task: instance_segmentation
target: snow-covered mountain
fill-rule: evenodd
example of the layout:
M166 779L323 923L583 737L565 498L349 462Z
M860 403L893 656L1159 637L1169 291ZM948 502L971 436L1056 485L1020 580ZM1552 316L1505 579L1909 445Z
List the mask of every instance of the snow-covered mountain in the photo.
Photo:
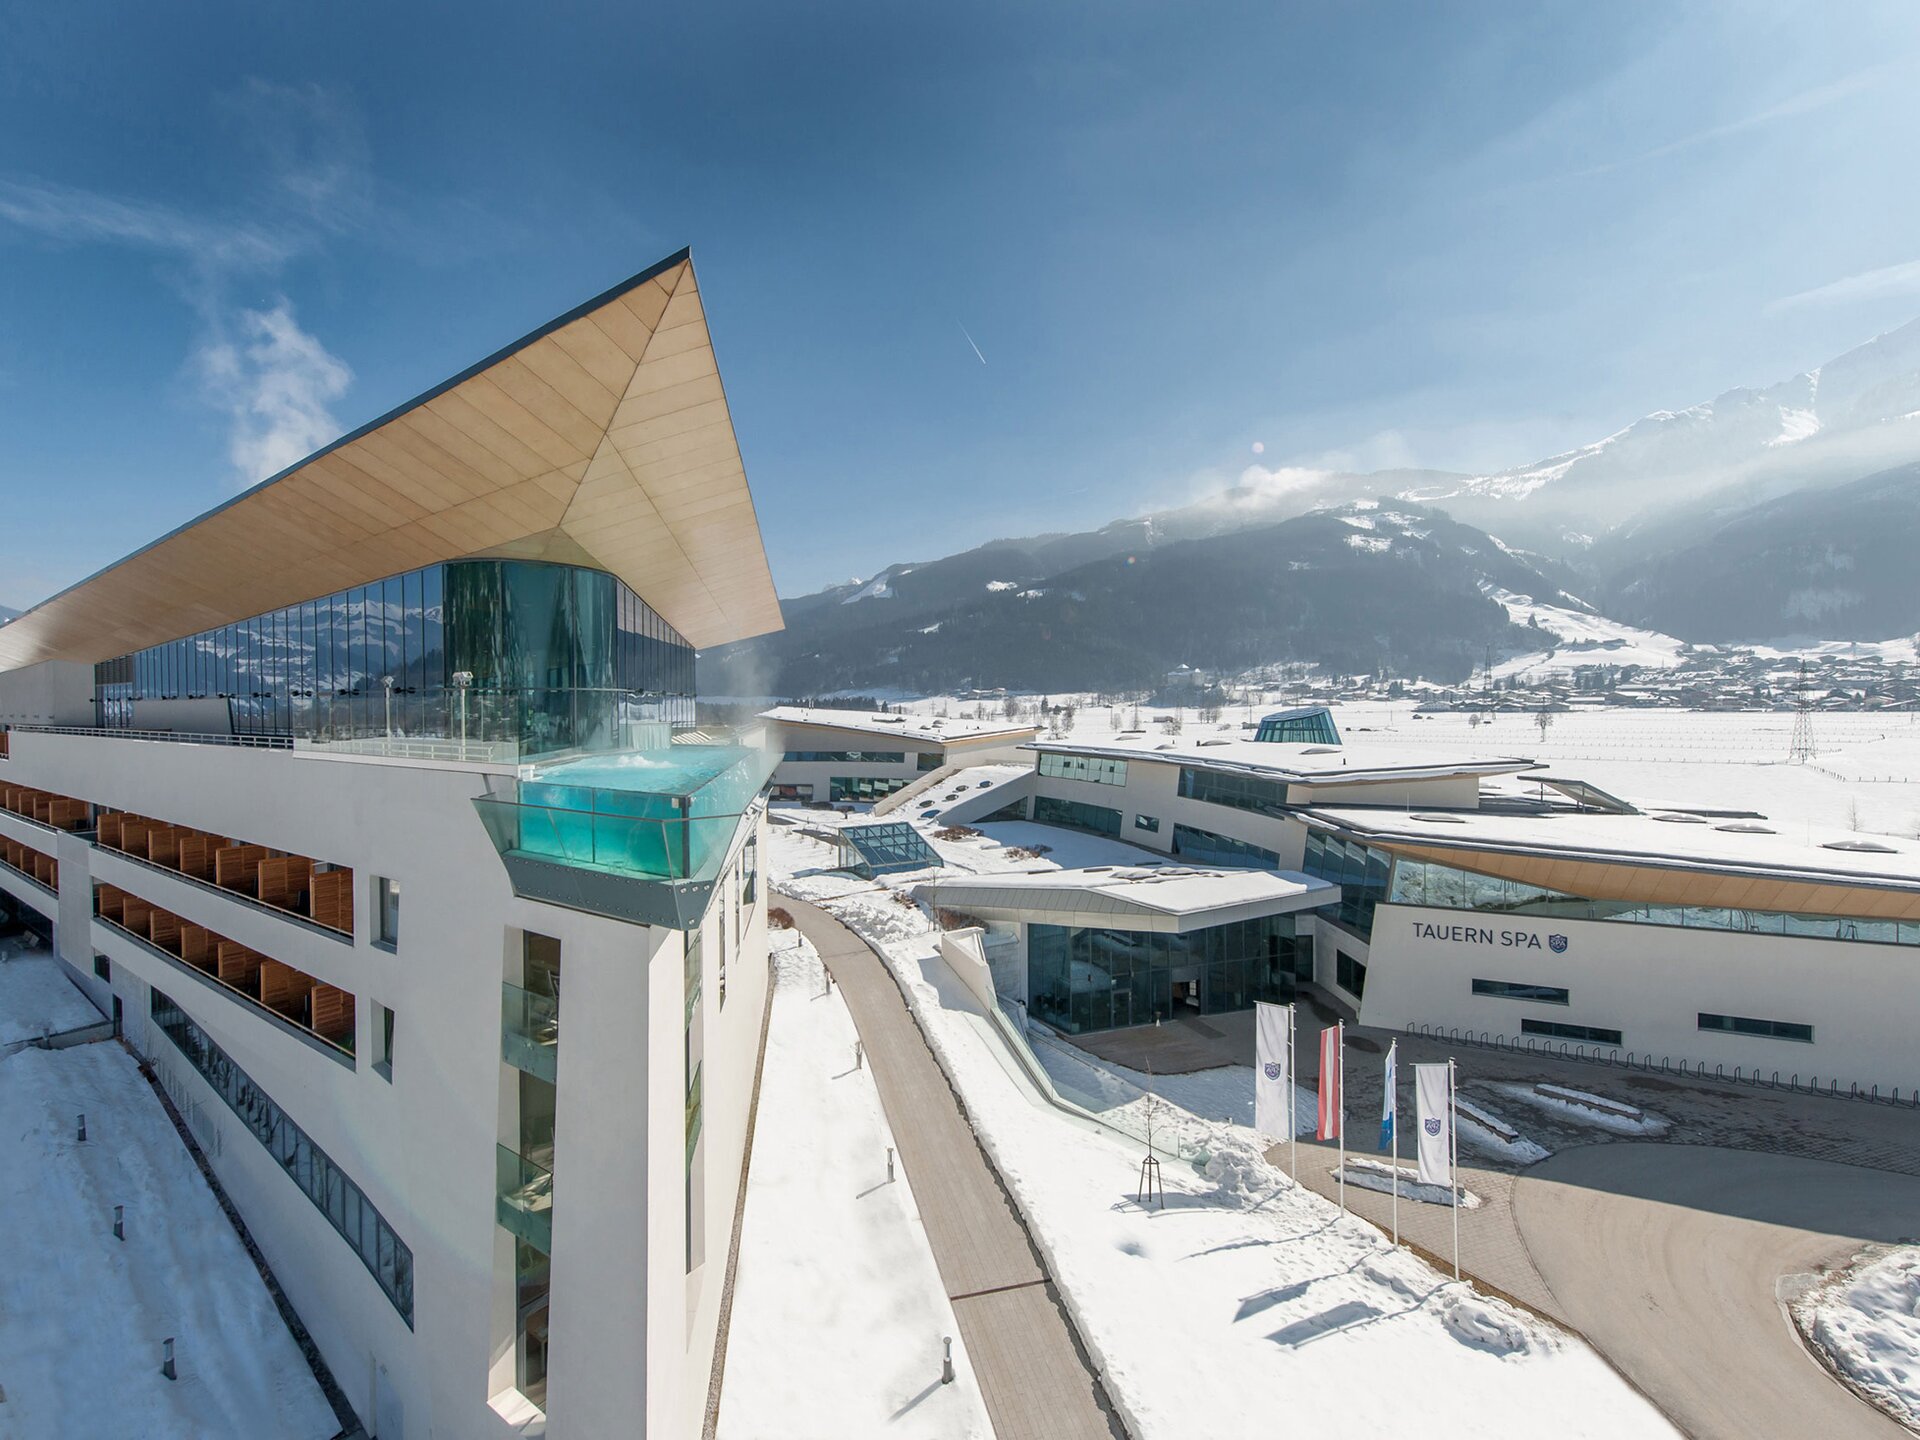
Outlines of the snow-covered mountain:
M1728 511L1808 488L1842 484L1920 457L1920 320L1915 320L1815 368L1762 389L1739 388L1685 409L1655 412L1587 446L1495 474L1446 479L1404 490L1405 498L1444 507L1459 518L1555 553L1570 554L1594 541L1655 525L1667 513L1708 503Z

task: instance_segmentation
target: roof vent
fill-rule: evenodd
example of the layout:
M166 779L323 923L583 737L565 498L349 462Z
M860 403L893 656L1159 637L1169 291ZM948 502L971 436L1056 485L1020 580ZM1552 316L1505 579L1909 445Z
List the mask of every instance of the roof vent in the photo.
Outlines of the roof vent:
M1315 745L1302 747L1301 754L1334 754L1341 753L1341 746Z
M1708 824L1707 818L1692 814L1674 812L1657 814L1650 816L1653 820L1665 823L1682 824Z
M1461 816L1441 813L1417 813L1410 816L1411 819L1426 823L1457 824L1465 823Z
M905 724L907 719L903 716L887 715L873 716L875 723L900 724Z
M1196 742L1198 746L1205 747L1225 746L1232 742L1222 739L1203 739Z
M1824 842L1821 847L1838 851L1891 854L1897 852L1894 847L1868 840L1846 839Z
M1720 831L1732 833L1765 834L1774 834L1778 832L1771 827L1751 822L1734 822L1714 827Z
M1096 874L1107 873L1113 870L1114 866L1095 866L1091 867L1085 867L1084 873L1091 874Z

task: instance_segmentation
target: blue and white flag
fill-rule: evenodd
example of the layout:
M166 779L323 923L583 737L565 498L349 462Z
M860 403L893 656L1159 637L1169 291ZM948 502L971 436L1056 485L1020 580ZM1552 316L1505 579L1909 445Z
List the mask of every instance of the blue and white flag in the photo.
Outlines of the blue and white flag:
M1379 1150L1388 1151L1393 1146L1397 1109L1397 1040L1391 1043L1385 1060L1384 1093Z

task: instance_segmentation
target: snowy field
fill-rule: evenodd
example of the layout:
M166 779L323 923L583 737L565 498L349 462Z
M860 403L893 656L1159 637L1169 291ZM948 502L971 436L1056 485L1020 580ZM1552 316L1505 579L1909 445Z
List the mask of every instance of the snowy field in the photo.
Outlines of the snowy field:
M1920 718L1908 714L1816 713L1812 719L1816 756L1807 764L1788 761L1794 720L1792 713L1732 713L1645 709L1575 710L1556 714L1544 737L1529 715L1503 714L1476 728L1467 714L1416 715L1416 700L1332 706L1342 736L1356 747L1370 739L1395 746L1427 746L1450 755L1519 756L1538 759L1553 776L1582 779L1648 808L1685 807L1756 810L1784 824L1920 837ZM1135 723L1151 728L1176 713L1163 707L1094 705L1084 697L1055 695L1054 704L1079 701L1071 733L1091 740ZM1247 734L1262 713L1294 703L1275 693L1266 700L1227 709L1218 722L1201 723L1192 707L1180 712L1182 737ZM999 713L991 704L935 697L906 703L910 711L952 714Z
M0 942L0 1050L48 1034L57 1034L98 1024L105 1018L68 976L68 968L30 937L16 937Z
M1533 1436L1550 1414L1555 1437L1672 1437L1673 1429L1590 1349L1543 1322L1459 1286L1267 1164L1251 1131L1219 1120L1250 1109L1251 1077L1245 1066L1150 1081L1165 1109L1159 1124L1209 1157L1203 1168L1165 1163L1166 1206L1146 1209L1135 1200L1141 1149L1047 1107L1015 1080L990 1031L964 1011L960 988L940 959L931 918L898 897L930 872L887 877L881 884L825 874L832 847L776 829L769 859L780 888L815 899L880 947L1044 1253L1112 1396L1138 1440L1267 1433L1280 1415L1293 1430L1366 1434L1410 1429L1441 1435ZM954 854L972 869L1006 868L1000 841L1060 843L1054 854L1012 862L1023 868L1098 862L1129 846L1025 825L998 825ZM1141 1105L1147 1077L1100 1065L1072 1046L1043 1042L1036 1047L1051 1074L1104 1068L1106 1080L1074 1074L1074 1091L1097 1090L1113 1109ZM1300 1119L1311 1114L1312 1092L1302 1087Z
M718 1433L725 1440L848 1440L868 1436L899 1436L906 1440L968 1440L993 1434L905 1175L886 1184L885 1155L893 1140L869 1071L852 1069L856 1031L837 988L827 996L818 956L797 931L773 931L775 984L738 1265ZM940 1385L942 1336L955 1339L956 1380Z
M339 1425L247 1255L148 1084L119 1044L104 1041L52 1052L29 1048L0 1060L0 1234L7 1236L9 1259L0 1282L0 1437L139 1437L143 1440L257 1440L326 1440ZM176 1337L178 1380L170 1382L160 1374L162 1339ZM125 1206L126 1240L115 1241L110 1227L114 1204ZM75 1116L86 1114L89 1141L76 1143Z
M1852 1385L1909 1427L1920 1431L1920 1247L1908 1246L1879 1255L1846 1270L1796 1303L1793 1309L1802 1329Z

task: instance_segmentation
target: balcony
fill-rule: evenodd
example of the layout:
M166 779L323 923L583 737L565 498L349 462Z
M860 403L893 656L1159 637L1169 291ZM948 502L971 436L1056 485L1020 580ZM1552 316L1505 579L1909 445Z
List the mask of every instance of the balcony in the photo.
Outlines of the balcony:
M57 860L33 848L7 838L0 838L0 861L23 878L32 882L52 895L57 896L59 884Z
M26 786L8 785L0 788L0 808L48 829L84 834L90 828L93 809L87 802Z
M547 1255L551 1253L552 1172L504 1146L496 1146L496 1217L500 1225L519 1238Z
M502 1058L509 1065L554 1084L557 1078L558 1000L509 984L503 984Z
M95 919L236 998L351 1065L355 1049L355 998L352 992L321 982L297 969L156 906L114 885L98 881L94 888Z
M515 783L473 801L518 895L631 922L688 929L697 924L742 822L749 816L778 759L770 753L736 747L689 745L603 756L525 771Z
M331 867L308 858L129 813L105 812L98 817L96 842L99 846L263 908L306 922L338 937L353 937L353 871L342 867Z

